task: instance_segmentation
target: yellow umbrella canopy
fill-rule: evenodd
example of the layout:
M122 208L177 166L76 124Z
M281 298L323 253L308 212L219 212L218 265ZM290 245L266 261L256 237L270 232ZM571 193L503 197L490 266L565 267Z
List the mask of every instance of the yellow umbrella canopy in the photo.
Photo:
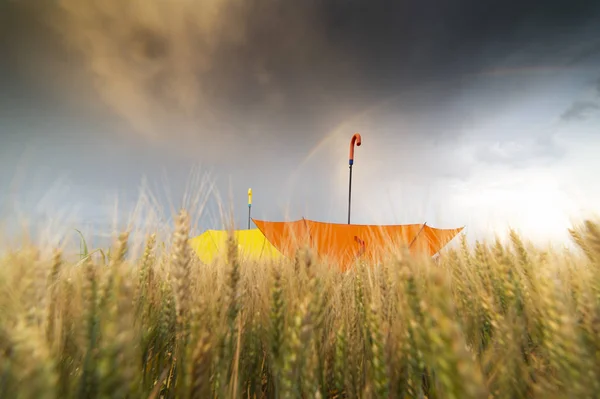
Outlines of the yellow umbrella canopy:
M247 230L237 230L233 231L234 236L238 247L238 256L241 261L275 260L280 259L284 256L270 243L259 229L249 229ZM207 230L202 234L190 239L190 245L202 262L206 263L210 263L217 259L226 261L228 230Z

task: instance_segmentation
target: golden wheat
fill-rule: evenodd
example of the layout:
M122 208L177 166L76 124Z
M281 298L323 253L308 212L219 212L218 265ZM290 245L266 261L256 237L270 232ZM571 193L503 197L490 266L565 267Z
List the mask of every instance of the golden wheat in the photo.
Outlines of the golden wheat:
M438 261L411 257L402 251L381 266L358 263L345 274L320 263L314 253L304 249L292 259L278 263L243 262L238 256L233 236L228 243L228 255L222 264L202 264L188 247L189 215L181 210L170 244L161 242L156 234L147 235L145 248L139 259L128 259L129 233L123 232L117 239L108 262L98 262L88 253L81 261L69 261L62 251L28 246L7 252L0 261L0 397L29 398L431 398L593 398L600 389L600 227L590 221L569 231L580 252L535 248L512 230L509 244L478 242L471 248L463 238L458 249L448 249Z

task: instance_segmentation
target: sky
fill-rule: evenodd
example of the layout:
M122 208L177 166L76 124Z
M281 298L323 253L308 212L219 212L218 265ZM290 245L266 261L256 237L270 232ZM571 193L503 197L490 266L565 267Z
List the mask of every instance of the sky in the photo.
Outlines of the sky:
M308 0L300 2L265 0L238 2L232 0L122 1L61 0L45 2L23 0L0 2L0 211L5 219L19 215L45 222L72 214L71 225L88 226L97 236L136 204L144 180L152 188L158 205L169 215L182 204L183 193L191 178L207 173L217 193L234 208L236 224L246 227L248 187L253 188L253 216L264 221L305 218L345 224L348 198L348 145L355 131L362 135L362 146L356 148L352 188L352 222L363 224L425 223L442 228L464 227L469 240L491 238L513 228L535 242L562 241L572 223L597 214L600 201L599 171L600 127L600 3L589 1L500 1ZM212 196L204 216L194 222L195 231L219 227L217 197ZM195 190L196 198L209 194ZM191 189L206 190L198 184Z

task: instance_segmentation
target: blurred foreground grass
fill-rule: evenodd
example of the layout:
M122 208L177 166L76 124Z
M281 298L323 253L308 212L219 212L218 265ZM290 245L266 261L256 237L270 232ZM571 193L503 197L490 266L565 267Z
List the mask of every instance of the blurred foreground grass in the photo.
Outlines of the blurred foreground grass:
M52 256L32 246L9 252L0 261L0 398L357 398L596 398L600 389L600 226L589 222L570 232L581 251L535 249L512 232L510 245L493 242L468 247L464 239L458 250L449 250L437 261L397 256L380 266L360 265L345 275L317 263L308 251L299 253L296 259L280 264L246 264L236 260L235 243L230 242L227 263L203 266L188 248L189 220L182 211L167 249L149 235L144 253L138 260L127 257L129 234L122 233L109 254L99 253L74 262L68 261L57 250Z

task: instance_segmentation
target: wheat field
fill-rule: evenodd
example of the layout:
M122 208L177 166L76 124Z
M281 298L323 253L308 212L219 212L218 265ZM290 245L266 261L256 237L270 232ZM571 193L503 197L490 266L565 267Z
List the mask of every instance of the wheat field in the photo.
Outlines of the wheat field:
M464 398L597 398L600 386L600 226L589 221L569 231L579 250L575 251L536 248L512 231L509 244L478 242L471 248L463 236L457 248L445 250L438 260L413 258L401 251L380 265L358 264L346 274L318 263L309 251L300 251L294 259L279 263L245 263L237 260L234 240L229 241L227 261L204 266L189 249L189 216L182 210L167 246L149 233L141 256L129 256L129 232L122 232L107 255L84 253L81 259L69 260L63 253L26 245L6 252L0 261L0 398Z

